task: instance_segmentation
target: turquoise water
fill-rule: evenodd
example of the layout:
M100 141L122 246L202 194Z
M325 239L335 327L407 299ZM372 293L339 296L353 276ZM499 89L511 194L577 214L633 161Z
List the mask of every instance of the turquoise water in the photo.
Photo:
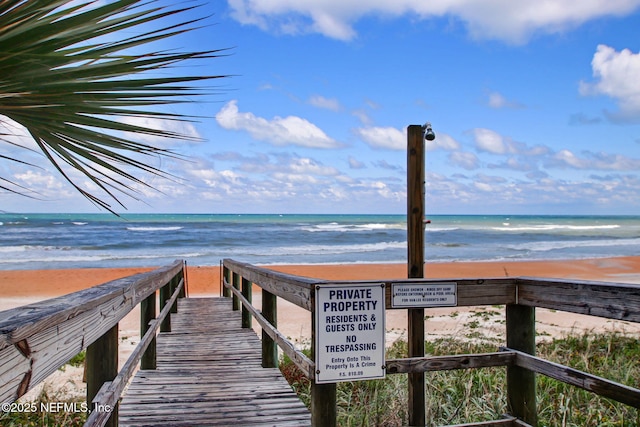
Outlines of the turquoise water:
M358 263L407 262L406 218L402 215L250 215L132 214L120 218L107 214L0 214L0 269L19 269L153 266L166 264L183 257L191 265L218 265L222 258L231 258L257 264L305 263ZM497 215L486 216L434 215L425 230L425 262L548 259L569 259L640 255L640 216L519 216Z

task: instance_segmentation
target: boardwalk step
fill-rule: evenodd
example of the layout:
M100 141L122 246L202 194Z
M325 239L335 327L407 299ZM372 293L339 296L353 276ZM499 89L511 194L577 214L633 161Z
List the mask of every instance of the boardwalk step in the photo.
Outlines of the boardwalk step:
M121 402L119 413L119 424L123 426L311 426L310 413L285 380L278 368L261 368L261 344L253 329L241 329L241 313L231 310L231 301L226 298L188 298L179 301L178 313L172 315L172 332L159 334L157 341L157 370L138 371Z

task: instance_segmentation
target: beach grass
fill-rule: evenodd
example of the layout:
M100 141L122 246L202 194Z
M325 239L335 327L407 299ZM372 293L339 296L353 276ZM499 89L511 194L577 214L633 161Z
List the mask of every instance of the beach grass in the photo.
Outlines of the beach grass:
M71 399L61 393L45 387L34 401L30 402L22 402L22 404L17 406L15 411L0 413L0 426L5 427L57 427L61 426L70 427L80 427L84 425L88 414L80 409L86 400L76 398Z
M426 411L427 425L433 426L485 421L499 419L508 412L506 398L506 368L485 368L472 370L430 372L426 374L427 406ZM631 386L640 384L640 345L637 338L618 332L574 334L540 343L537 348L538 356L582 370ZM566 427L593 426L628 427L640 425L640 410L576 388L538 374L537 379L537 402L540 426L559 426ZM388 375L385 379L339 383L337 390L338 424L345 427L366 426L401 426L407 424L407 375ZM438 355L479 353L497 351L494 343L454 338L443 338L427 342L425 348L427 354ZM308 406L310 399L310 381L303 376L285 356L280 363L283 373ZM387 358L407 357L407 345L405 341L396 341L387 352Z
M502 368L486 368L482 369L433 372L426 373L427 406L426 411L427 425L434 426L498 419L507 412L506 393L506 370ZM640 345L637 337L620 332L573 333L561 338L549 339L537 345L538 356L604 377L631 386L637 386L640 382ZM543 376L537 375L537 390L539 425L568 427L589 426L628 427L640 425L640 410L596 395ZM401 426L407 424L407 375L387 375L386 379L338 383L337 391L338 424L344 427L367 426ZM87 414L62 411L56 412L37 410L29 412L24 411L0 415L0 426L82 426ZM490 341L461 338L439 338L425 342L425 353L431 355L464 354L496 351L496 344ZM286 356L279 362L282 372L306 405L310 406L311 383ZM34 403L38 409L49 402L61 402L81 404L81 400L66 398L45 387ZM407 342L399 339L387 351L387 358L401 358L407 356Z

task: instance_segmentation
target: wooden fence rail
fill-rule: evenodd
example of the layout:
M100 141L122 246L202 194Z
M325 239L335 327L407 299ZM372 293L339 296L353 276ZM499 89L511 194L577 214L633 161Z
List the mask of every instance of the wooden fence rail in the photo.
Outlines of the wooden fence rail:
M158 330L171 330L169 313L177 309L176 298L186 295L184 279L184 261L178 260L169 266L117 280L67 295L0 312L0 401L4 403L14 401L66 363L75 355L86 349L87 402L94 404L87 409L93 410L86 425L117 425L117 402L138 361L142 360L142 369L152 369L155 365L155 335ZM137 304L141 304L141 341L122 371L118 374L118 324ZM156 318L156 296L159 289L161 314Z
M447 279L446 283L456 283L457 306L505 305L506 314L506 346L493 353L430 357L413 357L401 359L389 359L385 362L387 374L410 374L431 371L505 366L507 371L507 403L510 414L503 420L469 424L475 426L535 426L537 422L535 375L541 374L640 409L640 389L635 388L539 358L535 356L535 308L538 307L640 323L640 285L552 279L506 277L502 278L465 279ZM312 426L336 426L336 384L315 384L315 340L312 336L312 358L308 358L277 331L275 296L280 297L310 311L313 335L314 327L315 286L328 284L348 286L385 283L385 309L399 309L392 304L392 289L394 284L420 284L441 283L441 279L413 279L370 281L326 281L288 275L226 258L223 262L224 296L233 296L239 309L256 318L268 340L263 339L263 346L278 345L313 383L311 400ZM251 282L261 288L263 293L262 313L252 306L249 292ZM274 350L270 347L262 353L272 354ZM243 321L243 327L250 327L250 323Z

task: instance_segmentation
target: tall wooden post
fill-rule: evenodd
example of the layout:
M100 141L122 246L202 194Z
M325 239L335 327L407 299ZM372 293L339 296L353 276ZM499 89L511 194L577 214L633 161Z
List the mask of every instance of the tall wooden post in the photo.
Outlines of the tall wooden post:
M160 312L164 309L167 303L170 299L172 295L171 292L171 282L167 283L167 284L160 288L159 294L160 304ZM171 332L171 315L169 312L162 321L160 327L160 332Z
M178 276L176 276L170 280L170 296L174 296L173 295L178 286L180 281ZM178 300L176 299L172 305L170 310L170 314L173 314L178 312Z
M278 347L274 340L263 329L262 334L262 367L267 368L273 368L278 367ZM262 290L262 313L266 320L277 329L277 296L265 290Z
M225 266L223 266L223 278L227 283L231 283L231 271ZM231 295L231 291L221 283L222 293L223 297L230 297Z
M408 255L408 278L424 278L424 228L425 206L425 148L423 127L418 125L409 125L407 132L407 211ZM409 426L425 426L425 373L420 373L408 373ZM425 335L424 309L420 308L408 309L408 357L424 357L425 353L424 347Z
M241 277L238 273L234 272L232 274L232 283L233 287L237 290L240 290L240 287ZM240 310L241 306L241 302L238 297L234 294L233 293L232 302L232 307L233 311L237 311Z
M93 400L104 383L111 381L118 375L118 323L94 342L87 347L85 361L86 365L87 399L87 403L93 411L92 402ZM111 414L106 426L113 427L118 425L118 405L111 409Z
M142 338L150 328L149 323L156 318L156 293L155 291L140 303L140 337ZM145 370L151 370L156 369L156 339L154 338L149 344L146 351L142 354L140 369Z
M243 277L241 285L241 290L243 297L251 303L252 301L252 282L251 282ZM252 328L252 313L242 304L241 320L242 328Z
M312 427L337 427L337 383L316 384L314 377L311 380L311 423ZM316 328L314 311L311 311L311 359L317 362L316 355L316 346L315 348L316 339L315 332Z
M510 414L533 426L537 426L536 392L535 375L533 371L516 366L507 366L507 402ZM535 307L513 304L507 304L506 311L507 347L533 355L536 353L535 336Z

